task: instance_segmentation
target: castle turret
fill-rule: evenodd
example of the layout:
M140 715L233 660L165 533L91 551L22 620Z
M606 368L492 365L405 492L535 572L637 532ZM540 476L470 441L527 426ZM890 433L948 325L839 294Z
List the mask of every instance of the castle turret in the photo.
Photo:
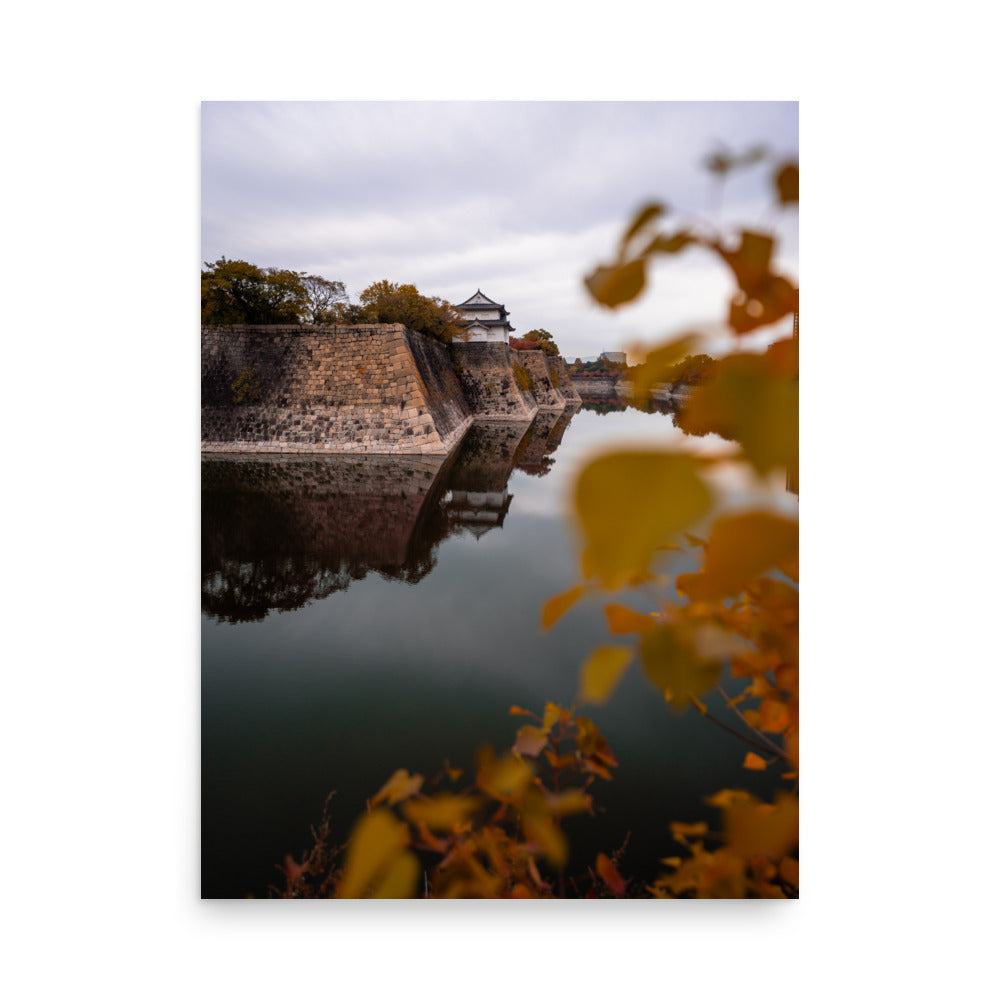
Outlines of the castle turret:
M504 305L494 302L477 289L476 293L464 302L456 306L457 311L462 315L469 342L495 342L508 343L510 334L516 329L509 324L509 315Z

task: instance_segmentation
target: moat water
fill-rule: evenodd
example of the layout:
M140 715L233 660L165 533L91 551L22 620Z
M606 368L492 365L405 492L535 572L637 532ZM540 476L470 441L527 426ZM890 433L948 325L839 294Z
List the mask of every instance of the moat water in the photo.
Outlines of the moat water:
M531 424L475 424L449 459L362 457L206 457L202 464L202 897L261 897L282 880L275 866L304 852L331 790L334 837L344 840L365 802L398 767L433 776L445 762L468 769L480 744L508 748L523 721L508 714L512 704L540 712L548 699L567 706L574 702L580 665L594 646L608 641L600 602L582 602L546 633L538 625L543 601L578 581L578 555L568 511L574 477L589 454L627 443L668 444L684 438L667 413L613 409L605 403L570 413L541 415ZM580 869L629 840L622 868L650 879L660 858L671 852L668 821L715 818L702 799L721 787L742 787L766 796L777 779L741 768L745 747L694 712L675 715L633 665L608 705L587 708L621 762L612 781L595 783L596 818L573 817L565 824L573 848L569 867ZM757 487L723 471L718 484L735 504L762 490L768 503L794 510L797 500L775 483ZM708 450L726 447L717 439L684 439Z

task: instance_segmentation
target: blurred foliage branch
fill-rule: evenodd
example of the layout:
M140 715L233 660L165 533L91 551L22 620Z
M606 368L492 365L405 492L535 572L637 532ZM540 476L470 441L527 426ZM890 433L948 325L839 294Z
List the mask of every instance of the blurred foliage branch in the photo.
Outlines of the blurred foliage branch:
M719 460L682 447L613 452L586 464L575 485L574 514L582 544L579 582L546 602L541 612L542 628L551 628L585 596L601 597L610 641L590 653L580 670L578 700L600 706L612 697L626 671L636 667L674 711L693 710L740 739L746 770L776 769L786 787L766 802L739 788L720 789L706 801L721 812L721 831L713 834L705 822L672 822L667 833L677 846L651 884L639 885L622 873L622 852L599 854L583 876L568 878L565 818L594 811L590 785L598 778L609 781L617 760L591 720L552 703L519 730L513 748L502 757L481 748L473 781L451 789L463 775L449 766L432 782L401 769L391 776L353 829L343 863L320 845L298 863L286 858L284 896L554 897L567 895L738 898L789 898L798 896L799 667L798 662L798 519L760 506L722 512L710 475L715 464L735 461L763 480L782 469L798 483L798 336L777 339L765 353L735 351L710 364L692 353L703 338L694 332L654 346L630 374L637 403L648 403L653 387L697 366L678 424L696 434L717 433L739 449ZM722 235L686 225L661 233L653 226L668 215L665 204L650 203L640 207L624 231L613 259L588 274L584 285L598 304L614 310L636 299L646 286L648 261L699 244L715 253L736 280L726 321L738 345L739 338L798 313L798 285L773 269L775 237L753 228ZM781 208L798 205L798 164L778 162L772 169L774 198ZM716 176L768 159L766 149L758 146L744 154L714 152L705 165ZM704 701L723 682L732 724L712 715ZM663 561L679 550L696 558L695 571L671 576ZM641 589L660 594L658 612L639 612L626 602Z

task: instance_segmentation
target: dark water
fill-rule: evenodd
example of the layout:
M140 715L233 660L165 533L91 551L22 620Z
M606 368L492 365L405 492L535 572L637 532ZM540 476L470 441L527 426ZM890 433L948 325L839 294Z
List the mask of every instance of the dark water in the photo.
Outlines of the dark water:
M566 512L574 476L586 454L628 441L667 443L683 437L664 413L604 409L540 415L533 424L476 424L450 458L321 457L205 457L202 467L202 893L205 898L263 896L279 879L274 865L308 847L328 793L334 789L334 832L343 839L370 797L399 766L431 776L447 761L468 769L479 744L508 748L521 721L508 715L512 703L540 712L548 699L568 706L574 700L579 666L593 646L608 641L599 602L579 604L546 634L538 626L542 602L576 582L576 553ZM666 826L671 819L713 818L701 799L720 787L742 787L766 795L773 779L741 768L744 747L694 713L675 715L633 667L608 706L588 709L621 761L613 781L595 786L599 818L574 817L565 824L572 844L570 867L586 865L630 838L624 864L630 873L650 877L659 859L672 851ZM746 486L734 480L722 483L736 495Z

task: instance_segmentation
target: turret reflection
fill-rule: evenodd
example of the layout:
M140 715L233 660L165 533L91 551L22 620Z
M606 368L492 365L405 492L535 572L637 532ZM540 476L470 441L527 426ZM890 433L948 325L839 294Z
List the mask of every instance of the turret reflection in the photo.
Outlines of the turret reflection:
M449 523L455 533L469 533L479 538L492 528L501 528L512 498L507 488L522 442L528 434L529 426L523 422L513 423L492 421L475 423L463 441L456 462L449 475L449 493L445 502Z
M507 484L515 467L522 468L529 446L549 462L572 414L545 413L537 424L490 422L473 424L457 451L447 458L407 456L212 455L202 458L202 608L206 616L228 622L262 620L269 612L293 610L347 588L370 573L415 584L435 567L437 546L449 535L471 534L478 538L493 528L501 528L513 498Z

